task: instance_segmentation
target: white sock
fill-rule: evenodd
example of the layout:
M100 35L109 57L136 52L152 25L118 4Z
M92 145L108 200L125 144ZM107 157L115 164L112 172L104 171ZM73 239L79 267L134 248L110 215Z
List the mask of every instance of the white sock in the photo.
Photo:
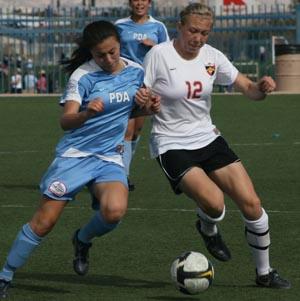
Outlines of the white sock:
M256 267L257 273L259 275L264 275L269 273L270 269L269 256L269 252L270 238L269 231L268 216L264 209L262 209L263 211L262 215L259 219L254 221L248 220L244 218L246 229L245 228L246 239L251 249Z
M212 236L216 234L217 234L218 230L217 227L217 223L224 219L225 213L225 205L222 214L217 218L213 218L207 215L202 209L198 207L196 210L201 223L201 231L208 236Z

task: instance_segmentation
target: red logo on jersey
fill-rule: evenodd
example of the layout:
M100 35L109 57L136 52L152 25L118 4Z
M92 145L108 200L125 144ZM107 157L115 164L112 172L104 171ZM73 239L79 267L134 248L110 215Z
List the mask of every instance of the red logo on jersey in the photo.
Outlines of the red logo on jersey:
M211 77L215 72L215 65L213 64L207 64L209 65L205 66L207 72Z
M246 3L242 0L226 0L222 1L225 2L222 4L227 5L232 5L230 4L237 5L246 5Z

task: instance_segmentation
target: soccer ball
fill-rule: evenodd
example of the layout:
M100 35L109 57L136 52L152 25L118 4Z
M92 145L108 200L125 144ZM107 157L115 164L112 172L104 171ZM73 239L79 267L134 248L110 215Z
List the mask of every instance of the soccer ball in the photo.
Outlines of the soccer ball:
M189 251L184 253L175 259L172 264L171 269L171 276L174 283L177 289L183 293L192 295L197 294L206 290L211 284L214 277L214 270L212 264L202 253Z

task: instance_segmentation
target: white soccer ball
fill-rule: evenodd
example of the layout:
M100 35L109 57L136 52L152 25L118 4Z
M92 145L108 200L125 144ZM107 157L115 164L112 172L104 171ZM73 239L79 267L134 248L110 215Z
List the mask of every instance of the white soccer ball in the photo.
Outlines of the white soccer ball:
M184 253L175 259L171 267L171 276L174 283L177 289L183 293L192 295L197 294L204 291L209 288L211 284L214 277L214 271L212 263L202 254L198 252L189 251Z

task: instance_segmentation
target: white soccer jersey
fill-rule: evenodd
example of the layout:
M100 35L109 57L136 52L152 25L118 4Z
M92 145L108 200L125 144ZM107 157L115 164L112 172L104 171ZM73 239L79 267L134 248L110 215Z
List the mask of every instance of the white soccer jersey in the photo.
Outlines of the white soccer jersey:
M219 134L212 122L210 115L211 103L211 95L214 83L222 85L229 85L233 83L237 77L238 71L226 57L218 50L208 45L204 45L200 50L198 56L192 60L185 60L178 54L173 45L173 40L154 46L146 56L144 61L145 75L145 84L151 88L153 92L161 96L161 109L159 113L152 116L152 126L150 144L151 157L155 157L172 149L188 149L188 150L201 148L212 142Z

